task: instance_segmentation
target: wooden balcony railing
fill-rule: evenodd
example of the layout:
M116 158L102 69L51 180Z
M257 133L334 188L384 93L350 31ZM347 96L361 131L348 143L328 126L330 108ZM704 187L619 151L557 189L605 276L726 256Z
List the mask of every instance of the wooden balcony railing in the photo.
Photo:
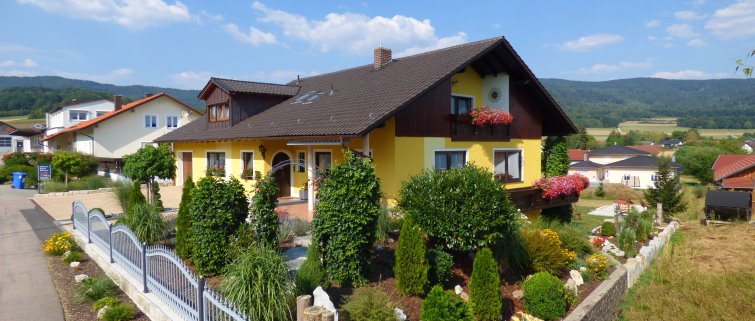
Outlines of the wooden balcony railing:
M521 188L508 190L510 198L511 198L517 208L518 208L523 212L554 207L571 204L575 203L579 201L579 195L577 194L549 200L542 199L542 190L535 188L529 187L527 188Z
M490 126L491 125L481 126L476 126L471 124L471 116L467 114L456 115L451 113L450 117L452 126L452 133L451 135L452 141L510 141L510 126L506 125Z

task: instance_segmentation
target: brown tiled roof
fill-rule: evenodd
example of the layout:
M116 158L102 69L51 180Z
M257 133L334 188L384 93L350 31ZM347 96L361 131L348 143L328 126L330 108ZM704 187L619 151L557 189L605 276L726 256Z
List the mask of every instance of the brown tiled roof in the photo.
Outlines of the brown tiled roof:
M568 149L568 153L570 161L584 161L584 155L589 152L589 150L577 149Z
M659 155L663 150L661 146L655 145L637 145L633 146L627 146L627 147L639 150L644 151L653 155Z
M712 167L714 177L714 181L717 181L747 169L755 167L755 155L719 155Z
M204 96L210 84L214 84L225 91L229 93L264 94L286 96L295 96L299 90L299 86L246 81L218 78L212 77L208 83L199 95L200 99Z
M45 141L62 134L75 131L89 127L111 118L115 116L142 105L150 101L155 100L161 97L167 97L177 102L186 108L201 115L204 114L203 113L178 99L166 93L158 93L122 106L120 109L108 112L98 117L82 122L46 137L42 139Z
M560 126L566 133L577 131L558 105L545 90L503 37L479 41L396 59L375 70L372 64L301 79L298 83L298 95L282 102L229 128L207 129L206 116L161 137L156 141L199 141L293 137L360 136L379 126L401 109L442 81L463 70L472 62L500 46L517 61L512 63L519 69L510 71L532 82L538 95L547 103L537 105L546 110L543 115L555 115L547 119L554 122L550 130ZM310 103L295 103L296 99L311 91L322 92L322 96ZM284 87L296 86L296 80Z
M649 155L650 153L646 151L628 147L619 145L613 145L601 149L597 149L590 152L590 156L597 155Z

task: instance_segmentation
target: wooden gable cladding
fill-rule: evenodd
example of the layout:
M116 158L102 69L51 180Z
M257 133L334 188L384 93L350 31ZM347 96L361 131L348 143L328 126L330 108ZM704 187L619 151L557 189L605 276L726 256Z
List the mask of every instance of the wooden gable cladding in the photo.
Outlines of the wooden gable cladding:
M541 139L543 135L543 119L541 110L539 106L521 86L512 84L510 88L510 105L509 110L513 117L513 121L510 127L510 137L524 139Z
M396 114L396 136L425 137L450 137L451 133L451 121L449 117L451 110L451 78L445 80L419 97Z
M267 109L280 103L286 100L289 97L282 96L259 94L237 94L232 97L230 115L230 120L232 126Z

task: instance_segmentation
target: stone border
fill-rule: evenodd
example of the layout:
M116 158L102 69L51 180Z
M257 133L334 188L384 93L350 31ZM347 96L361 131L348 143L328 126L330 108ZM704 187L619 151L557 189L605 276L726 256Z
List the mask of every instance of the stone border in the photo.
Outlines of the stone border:
M80 195L91 194L95 194L100 193L113 192L113 187L108 187L106 188L100 188L96 190L79 190L64 192L59 192L45 193L35 194L34 197L43 197L66 196Z
M622 265L617 265L617 269L586 298L576 307L574 311L567 316L563 321L586 321L613 320L619 304L628 290L636 283L640 276L660 254L662 249L666 243L670 241L672 235L678 228L680 224L676 221L672 221L654 238L647 245L642 247L636 257L628 259L626 263Z

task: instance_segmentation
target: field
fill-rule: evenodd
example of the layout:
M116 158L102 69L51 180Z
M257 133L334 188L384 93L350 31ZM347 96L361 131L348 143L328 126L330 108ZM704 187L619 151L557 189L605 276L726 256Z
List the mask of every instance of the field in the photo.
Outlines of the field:
M625 121L618 126L623 134L631 130L646 131L660 131L669 134L674 131L685 131L691 128L677 126L676 118L655 118L646 120L632 121ZM751 132L755 130L751 129L699 129L701 135L716 138L724 138L730 136L740 136L745 132ZM588 128L588 133L592 135L599 141L605 141L610 132L617 128Z
M11 116L7 117L0 117L0 121L4 122L12 126L19 128L29 128L36 124L45 124L45 119L28 119L28 116Z

